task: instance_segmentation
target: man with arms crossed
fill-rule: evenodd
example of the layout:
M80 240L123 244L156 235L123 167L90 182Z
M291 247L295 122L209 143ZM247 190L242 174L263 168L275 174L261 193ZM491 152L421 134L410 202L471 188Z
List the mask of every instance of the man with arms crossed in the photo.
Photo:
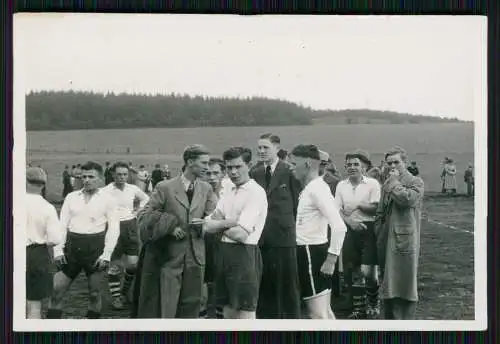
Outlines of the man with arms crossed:
M62 300L70 285L82 270L87 274L90 300L87 318L92 319L100 319L102 304L100 289L104 273L107 269L120 232L119 225L119 219L114 201L109 194L98 187L102 181L103 173L102 166L94 162L88 162L81 167L83 188L68 195L63 204L60 215L61 224L65 235L65 239L62 244L54 247L54 260L56 265L60 270L54 275L54 292L50 302L46 318L53 319L62 318Z
M342 248L346 227L339 213L334 197L324 179L319 175L320 155L318 148L313 145L299 145L292 150L290 162L293 173L304 187L299 198L296 227L297 231L297 257L301 294L311 319L335 319L330 303L331 291L331 281L337 259ZM328 240L328 226L330 226L330 240Z
M280 138L273 134L262 134L258 142L258 149L260 161L251 171L250 176L266 191L268 203L268 214L265 226L259 242L263 263L263 270L257 314L258 319L298 319L301 315L301 307L297 266L295 220L298 198L301 187L291 172L287 163L279 159L277 155L280 143Z
M199 220L203 225L203 231L208 234L223 232L219 256L216 283L216 289L218 304L224 305L224 319L255 319L262 273L262 260L258 243L267 217L267 198L264 189L249 176L249 165L252 156L250 148L235 147L224 152L223 157L229 177L235 186L220 199L214 212L204 220Z
M41 319L41 314L42 300L51 296L53 288L53 278L50 271L51 259L48 245L49 246L61 244L64 237L55 208L41 196L41 192L47 181L47 176L43 169L35 167L29 167L26 171L26 234L26 308L26 315L27 319Z
M111 266L108 272L108 280L112 301L111 306L115 309L120 310L125 308L125 304L130 302L129 293L136 269L138 259L139 245L136 216L138 210L143 208L149 199L149 197L138 186L127 183L129 170L128 165L124 162L116 162L110 169L114 182L107 185L102 190L108 193L115 201L120 221L120 233L117 244L111 257ZM122 287L121 278L120 259L124 258L124 279ZM138 208L133 205L136 203L140 203Z
M160 318L198 318L202 299L205 259L205 243L196 227L191 224L194 218L201 218L211 213L215 208L217 200L211 186L202 179L207 171L210 158L208 149L201 145L193 145L186 148L183 155L185 169L183 173L176 178L158 183L149 201L137 217L140 222L161 222L170 217L175 217L179 223L177 227L165 229L164 239L156 245L161 245L160 250L164 255L160 263L160 258L151 261L150 266L145 263L141 268L144 274L148 270L154 271L159 265L160 271L159 286L153 286L160 294L155 302L158 304ZM146 290L149 286L141 284L140 288Z
M424 195L424 183L420 177L414 176L406 169L407 159L406 151L399 147L394 147L385 154L385 159L388 170L388 176L382 187L382 198L377 210L376 225L378 256L382 270L382 279L381 293L384 300L384 319L410 320L414 319L416 306L418 299L418 265L420 246L421 209Z
M381 189L378 181L365 175L367 167L371 165L368 153L361 150L346 154L345 163L348 178L341 181L337 186L335 198L348 229L343 248L342 255L349 289L348 294L352 301L352 311L349 318L354 319L361 319L365 318L374 319L378 318L380 314L380 309L378 293L379 286L376 269L377 263L377 253L376 238L374 228L375 215L381 196Z

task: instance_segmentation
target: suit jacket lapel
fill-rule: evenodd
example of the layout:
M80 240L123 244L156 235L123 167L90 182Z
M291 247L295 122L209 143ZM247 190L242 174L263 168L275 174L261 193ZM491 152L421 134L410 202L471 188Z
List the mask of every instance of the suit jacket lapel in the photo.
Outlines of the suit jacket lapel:
M202 202L202 188L200 183L199 181L195 183L194 192L190 207L190 212L192 212L198 205L198 204ZM187 195L186 198L187 200Z
M265 169L263 164L259 164L259 165L255 167L254 171L252 172L252 176L255 181L262 187L265 189Z
M175 197L185 208L189 210L190 207L186 192L184 188L184 183L183 185L182 180L179 176L176 181L175 190Z
M286 170L287 169L286 164L281 161L279 161L273 174L272 175L268 190L267 189L267 194L268 194L275 188L279 185L279 182L281 178L281 176Z

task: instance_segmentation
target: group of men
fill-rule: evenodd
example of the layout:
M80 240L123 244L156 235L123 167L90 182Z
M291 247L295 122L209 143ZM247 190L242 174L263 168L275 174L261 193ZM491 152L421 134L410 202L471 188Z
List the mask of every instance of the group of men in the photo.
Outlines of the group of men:
M118 162L111 167L113 182L101 188L102 166L92 162L82 165L83 188L67 195L58 221L54 207L40 199L39 192L47 180L42 169L29 168L27 172L28 210L27 268L26 272L28 317L41 317L40 299L50 296L47 318L62 318L62 297L81 270L87 274L90 297L87 318L100 318L102 306L100 286L107 272L113 308L122 309L130 304L133 318L186 318L267 319L335 319L331 304L332 278L341 258L344 273L350 282L348 291L352 299L351 319L378 318L380 314L379 287L381 283L386 319L413 319L417 297L417 279L420 227L420 212L424 189L423 181L407 171L405 150L397 147L385 153L385 161L389 174L383 184L367 176L367 167L371 165L368 153L359 150L345 155L347 178L342 180L325 171L330 157L313 145L297 145L284 160L279 158L280 138L273 134L262 134L258 140L258 163L252 165L252 150L244 147L233 147L225 151L221 159L211 158L208 149L201 145L188 146L183 153L184 170L178 177L158 182L150 196L136 186L127 183L129 168L127 164ZM50 256L47 252L51 244L58 272L52 277L49 272Z

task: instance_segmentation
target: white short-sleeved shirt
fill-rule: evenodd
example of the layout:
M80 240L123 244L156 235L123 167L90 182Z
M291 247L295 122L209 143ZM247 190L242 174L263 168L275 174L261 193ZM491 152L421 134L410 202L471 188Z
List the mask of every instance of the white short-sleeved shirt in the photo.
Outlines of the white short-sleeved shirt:
M110 183L101 190L111 195L114 200L115 200L117 208L116 210L121 221L125 221L130 220L135 218L138 211L145 206L149 199L149 196L136 185L126 183L123 190L119 189L114 183ZM139 201L139 207L136 209L134 209L134 203L136 199Z
M340 215L337 205L328 185L320 175L306 185L300 194L297 212L296 229L296 237L297 245L319 245L328 242L328 224L331 228L331 240L328 252L336 255L340 254L347 228L343 220Z
M265 190L256 182L252 178L249 181L239 187L233 186L230 190L226 189L223 195L220 199L214 212L220 211L226 219L232 219L237 220L239 226L245 229L250 234L243 244L253 245L257 245L263 230L266 220L268 207L267 200L267 196ZM236 242L224 235L221 241L229 243L234 243Z
M55 208L40 195L27 193L26 196L26 238L27 240L26 245L28 246L32 244L41 244L56 245L61 244L64 239L64 233L61 228L58 216Z
M337 204L340 210L341 209L349 212L355 209L350 216L351 219L358 221L374 221L376 216L363 213L360 209L356 209L358 205L362 202L379 202L381 197L381 188L379 183L376 179L365 176L363 176L359 184L355 188L348 178L339 182L336 189L335 198Z

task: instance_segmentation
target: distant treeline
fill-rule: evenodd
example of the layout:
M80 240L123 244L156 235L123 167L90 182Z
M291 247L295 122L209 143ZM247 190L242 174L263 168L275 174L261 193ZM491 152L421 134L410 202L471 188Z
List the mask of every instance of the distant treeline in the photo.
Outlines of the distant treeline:
M390 123L460 122L456 119L448 119L426 116L420 116L382 111L362 110L319 111L303 107L291 102L254 97L250 98L221 98L170 94L170 95L120 94L107 93L43 91L28 93L26 100L26 125L28 131L45 130L99 129L123 129L127 128L229 126L275 126L325 124Z

